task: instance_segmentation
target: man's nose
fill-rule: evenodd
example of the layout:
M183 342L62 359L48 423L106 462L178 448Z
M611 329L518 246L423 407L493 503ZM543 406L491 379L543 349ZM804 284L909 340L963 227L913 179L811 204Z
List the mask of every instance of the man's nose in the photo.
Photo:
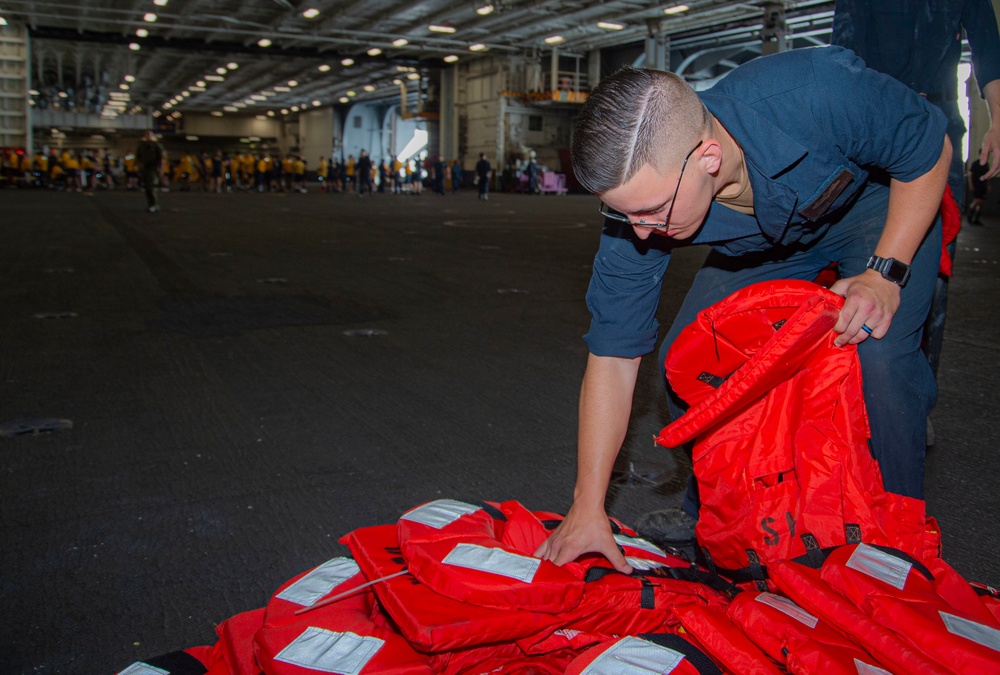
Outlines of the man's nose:
M650 236L652 232L655 228L651 226L635 223L633 223L632 226L634 231L636 235L640 240L644 240Z

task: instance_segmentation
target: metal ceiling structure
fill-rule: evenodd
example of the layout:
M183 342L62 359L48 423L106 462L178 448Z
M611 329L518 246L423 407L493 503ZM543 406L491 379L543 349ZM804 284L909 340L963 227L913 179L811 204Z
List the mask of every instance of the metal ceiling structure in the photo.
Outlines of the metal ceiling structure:
M623 0L0 0L0 17L28 26L31 44L33 104L41 108L109 113L166 111L271 114L284 109L399 96L395 81L410 74L411 80L454 62L499 55L544 59L556 48L562 54L583 55L595 49L641 51L645 40L653 35L669 41L672 68L690 79L712 78L759 53L762 39L767 37L766 10L781 9L786 21L782 38L798 46L827 43L832 26L833 0L744 1L686 0L687 10L675 12L678 3Z

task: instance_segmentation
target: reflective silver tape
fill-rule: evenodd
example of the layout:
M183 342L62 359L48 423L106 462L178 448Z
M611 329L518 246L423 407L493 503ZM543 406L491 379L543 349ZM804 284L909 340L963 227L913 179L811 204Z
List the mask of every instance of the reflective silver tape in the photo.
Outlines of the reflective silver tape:
M480 510L480 506L443 498L418 507L402 515L400 519L414 521L436 529L441 529L463 516Z
M671 673L681 662L684 658L683 654L671 649L634 637L624 637L608 649L582 671L580 675L665 675Z
M446 564L496 574L515 579L527 583L531 582L541 563L541 559L511 553L502 549L469 544L458 544L442 561Z
M661 549L652 543L644 539L630 536L619 533L614 535L615 541L620 545L640 549L661 556L665 556L665 551Z
M854 664L859 675L892 675L892 673L879 667L866 663L856 658L854 658Z
M756 601L771 607L781 612L807 626L812 629L816 627L818 619L790 599L769 592L765 592L760 594L756 597Z
M367 636L362 636L349 632L339 633L316 627L309 626L300 635L275 656L274 660L321 672L339 675L358 675L384 644L383 639Z
M892 586L900 590L904 588L912 564L885 552L865 544L859 544L848 561L846 566Z
M938 611L949 632L970 640L995 651L1000 651L1000 630L960 617L942 611Z
M338 557L324 563L281 591L276 597L299 605L309 606L327 594L334 588L360 572L358 565L351 558Z
M118 673L118 675L170 675L169 671L155 667L142 662L136 662Z

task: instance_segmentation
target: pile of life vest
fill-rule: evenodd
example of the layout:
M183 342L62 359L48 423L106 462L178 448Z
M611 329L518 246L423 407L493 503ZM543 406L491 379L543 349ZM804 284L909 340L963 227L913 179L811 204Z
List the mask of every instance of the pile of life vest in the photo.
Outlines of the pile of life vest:
M602 556L588 555L560 567L532 554L563 518L553 513L530 511L518 502L433 501L405 512L396 524L359 528L340 539L352 556L331 560L282 584L263 608L236 615L217 626L218 643L138 662L120 672L125 675L474 674L650 675L655 673L756 675L761 674L1000 673L1000 591L966 581L940 557L937 524L925 515L923 502L886 493L867 447L867 424L855 349L832 346L832 331L841 298L805 282L773 282L749 287L707 310L677 339L666 364L671 384L693 407L660 434L660 443L673 446L694 438L693 462L703 502L696 534L705 557L698 565L659 549L614 520L613 534L634 571L630 576L617 573Z

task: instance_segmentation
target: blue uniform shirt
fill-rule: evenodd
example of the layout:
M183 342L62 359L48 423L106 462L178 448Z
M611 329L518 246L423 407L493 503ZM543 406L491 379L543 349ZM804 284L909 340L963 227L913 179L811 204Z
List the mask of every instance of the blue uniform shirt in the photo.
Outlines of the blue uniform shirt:
M593 318L585 339L592 354L632 358L654 350L658 326L655 318L664 274L674 245L709 244L727 254L737 255L789 244L807 245L825 232L866 186L871 169L905 182L929 172L940 156L947 122L942 112L895 79L869 69L849 50L831 47L790 51L757 59L738 68L700 96L707 107L743 148L753 192L755 215L746 215L714 202L704 223L692 239L681 243L655 235L644 242L633 238L631 228L606 222L586 299Z

